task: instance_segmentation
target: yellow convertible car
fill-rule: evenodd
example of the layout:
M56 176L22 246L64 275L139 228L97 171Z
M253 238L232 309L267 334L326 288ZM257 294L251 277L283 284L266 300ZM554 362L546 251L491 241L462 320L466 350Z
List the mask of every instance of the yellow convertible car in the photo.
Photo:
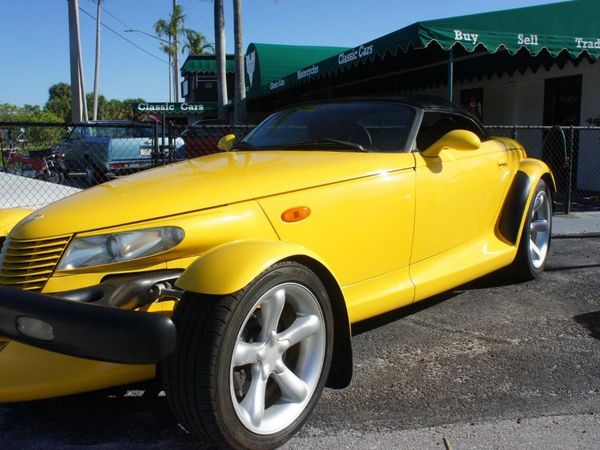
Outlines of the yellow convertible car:
M36 211L6 210L0 214L0 372L0 402L15 402L73 394L158 377L178 421L189 431L221 448L274 448L292 437L312 412L324 387L343 388L350 382L352 371L351 324L421 300L507 266L518 279L533 279L543 271L550 244L554 179L545 163L529 158L521 145L510 139L489 137L478 120L449 102L427 97L344 100L304 104L271 115L241 141L229 134L218 143L223 152L151 170L96 186Z

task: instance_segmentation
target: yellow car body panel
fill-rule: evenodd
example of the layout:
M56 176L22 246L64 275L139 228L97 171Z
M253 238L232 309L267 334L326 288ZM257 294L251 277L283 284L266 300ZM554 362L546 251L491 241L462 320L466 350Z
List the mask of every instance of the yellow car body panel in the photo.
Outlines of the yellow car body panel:
M133 176L120 178L85 190L36 211L44 217L12 231L12 236L17 239L44 238L100 230L120 225L137 224L148 221L266 197L285 192L291 192L321 185L328 185L349 179L365 177L380 172L395 169L389 154L371 154L328 152L277 151L219 153L137 173Z
M328 186L322 186L270 197L258 200L281 240L305 246L319 255L335 269L338 282L343 287L385 274L408 266L412 247L411 236L413 228L415 176L413 154L386 154L390 170L383 170L373 175ZM282 220L281 214L291 207L308 207L311 211L309 216L301 221L289 223Z
M176 286L182 290L200 293L219 295L229 294L240 290L266 269L277 262L299 256L306 256L325 265L321 258L301 246L279 241L270 241L251 240L247 241L237 241L216 247L192 263L177 281Z
M20 221L26 217L34 211L22 208L12 208L8 209L0 210L0 237L7 236L13 227Z
M153 378L155 374L155 365L129 365L101 362L59 354L12 341L0 352L0 402L15 402L50 398L79 393L131 383Z
M449 148L442 150L437 158L428 158L417 153L417 173L415 228L413 252L411 262L416 263L454 249L493 231L495 222L500 212L504 198L517 168L518 159L513 156L518 150L508 149L503 143L495 141L487 141L477 150L456 150Z

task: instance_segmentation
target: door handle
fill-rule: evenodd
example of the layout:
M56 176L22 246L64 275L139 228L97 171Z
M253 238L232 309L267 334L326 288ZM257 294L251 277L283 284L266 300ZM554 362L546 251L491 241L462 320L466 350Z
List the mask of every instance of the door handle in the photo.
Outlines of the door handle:
M501 168L506 168L508 166L507 161L506 159L499 159L497 162L498 166Z

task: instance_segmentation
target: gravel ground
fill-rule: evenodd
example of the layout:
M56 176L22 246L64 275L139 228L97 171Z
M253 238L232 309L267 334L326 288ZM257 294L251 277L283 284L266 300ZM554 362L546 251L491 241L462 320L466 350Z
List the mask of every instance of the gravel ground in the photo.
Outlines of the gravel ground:
M353 383L343 391L326 390L314 414L299 434L286 446L291 449L308 448L444 448L447 444L455 448L596 448L600 435L600 238L555 239L546 274L539 280L523 284L510 284L498 276L488 277L420 304L362 324L355 328L354 349L355 369ZM126 396L103 392L54 400L0 406L0 448L113 449L198 448L197 444L180 430L174 422L163 397L132 390Z

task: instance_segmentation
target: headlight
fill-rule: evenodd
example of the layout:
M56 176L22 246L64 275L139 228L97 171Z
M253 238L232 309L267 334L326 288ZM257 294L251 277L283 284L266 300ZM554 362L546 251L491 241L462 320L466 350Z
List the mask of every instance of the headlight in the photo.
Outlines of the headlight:
M76 238L69 244L58 266L58 270L69 270L102 265L132 260L157 254L168 250L179 244L183 240L184 231L177 227L162 227L160 228L152 228L136 231L118 233Z

